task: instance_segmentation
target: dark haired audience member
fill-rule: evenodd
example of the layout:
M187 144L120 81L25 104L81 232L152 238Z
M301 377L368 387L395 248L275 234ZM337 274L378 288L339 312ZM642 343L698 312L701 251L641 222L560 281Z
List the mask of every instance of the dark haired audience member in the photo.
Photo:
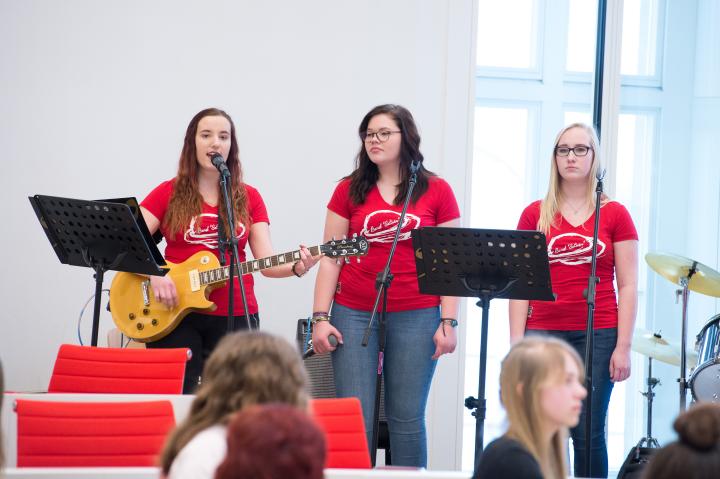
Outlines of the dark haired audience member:
M662 448L653 455L643 474L643 479L715 479L720 477L720 404L714 403L698 403L677 417L673 426L678 435L678 440Z
M322 479L324 475L324 468L326 445L323 433L307 412L286 404L269 404L250 407L236 414L228 427L227 445L228 449L226 458L217 468L215 479Z

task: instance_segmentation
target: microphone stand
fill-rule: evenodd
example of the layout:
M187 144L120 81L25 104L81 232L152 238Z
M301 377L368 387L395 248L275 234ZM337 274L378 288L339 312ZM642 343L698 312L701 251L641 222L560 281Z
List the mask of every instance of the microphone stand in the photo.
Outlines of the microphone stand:
M218 213L218 230L219 246L221 241L228 241L231 247L230 252L230 263L228 271L228 319L227 332L229 333L235 330L234 305L234 287L235 267L237 266L237 274L248 331L252 329L244 284L242 277L243 272L239 263L238 242L237 236L235 230L235 220L228 185L230 181L230 175L227 168L223 169L218 168L220 171L220 184L225 204L230 233L229 238L225 239L224 230L224 226L220 220L220 216ZM224 251L225 247L223 246L220 263L224 265Z
M585 466L584 477L590 477L591 465L591 446L592 436L591 432L592 420L592 396L593 386L592 375L593 371L594 337L594 316L595 308L596 286L600 279L596 276L597 256L597 247L599 228L600 210L601 198L603 191L603 180L605 173L605 169L597 172L596 177L597 181L594 228L592 247L591 268L591 272L588 281L588 287L585 292L588 309L586 336L585 361L585 378L587 394L585 402Z
M391 284L393 277L390 269L411 196L417 181L417 173L420 167L420 161L412 161L410 168L411 175L409 181L409 186L386 264L384 270L377 275L375 285L377 292L372 312L362 342L362 347L367 347L372 326L378 311L378 306L382 295L382 308L380 312L378 341L379 345L374 407L373 416L373 426L372 443L370 447L371 463L375 468L379 433L379 412L381 392L381 384L383 372L383 365L386 334L387 291Z

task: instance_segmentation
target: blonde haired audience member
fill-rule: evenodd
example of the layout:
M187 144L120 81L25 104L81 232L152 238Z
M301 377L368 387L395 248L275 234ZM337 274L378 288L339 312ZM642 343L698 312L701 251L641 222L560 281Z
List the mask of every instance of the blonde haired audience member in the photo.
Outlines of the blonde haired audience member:
M504 479L522 478L527 479L554 479L567 477L566 452L568 428L577 424L586 391L582 384L583 369L581 359L575 350L565 342L556 338L535 336L526 338L515 344L502 362L500 378L501 400L507 412L509 427L505 434L488 445L482 455L474 477L482 479L500 477Z
M695 405L679 416L672 425L678 434L678 440L662 448L653 455L642 477L646 479L664 479L668 478L705 479L717 478L720 474L720 404L714 403L701 403Z
M188 416L169 437L160 459L162 471L169 479L194 479L213 478L218 465L223 461L227 450L226 433L228 424L235 413L251 405L270 403L283 403L303 409L307 409L308 395L306 390L307 378L299 353L290 343L281 338L263 332L240 332L225 336L208 359L203 372L203 381L197 392Z
M215 479L323 479L326 447L323 433L306 411L284 404L269 404L249 407L235 415L228 428L228 452L226 458L217 468Z

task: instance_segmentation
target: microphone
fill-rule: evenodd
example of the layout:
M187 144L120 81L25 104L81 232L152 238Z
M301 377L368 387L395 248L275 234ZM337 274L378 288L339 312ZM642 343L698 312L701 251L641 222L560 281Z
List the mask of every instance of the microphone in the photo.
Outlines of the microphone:
M606 173L606 169L604 168L600 169L602 170L599 169L596 174L596 178L598 181L602 181L603 180Z
M315 355L316 354L314 349L312 346L303 354L302 359L307 359ZM328 342L329 342L331 346L335 347L338 345L338 341L335 335L332 334L328 336Z
M211 162L218 170L222 176L226 177L230 177L231 175L224 159L219 153L213 153L211 156Z
M411 162L410 166L410 170L411 174L413 174L417 173L420 167L420 161L415 159Z

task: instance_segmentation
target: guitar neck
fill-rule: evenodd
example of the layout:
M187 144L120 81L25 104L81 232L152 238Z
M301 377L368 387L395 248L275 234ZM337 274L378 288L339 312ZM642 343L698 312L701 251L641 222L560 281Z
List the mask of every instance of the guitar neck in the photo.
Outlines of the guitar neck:
M242 271L242 275L253 273L261 270L295 262L301 260L300 250L293 251L258 259L247 261L240 263L240 268ZM229 280L229 266L222 267L203 271L199 273L201 285L210 284ZM308 248L312 257L322 253L321 246L313 246Z

